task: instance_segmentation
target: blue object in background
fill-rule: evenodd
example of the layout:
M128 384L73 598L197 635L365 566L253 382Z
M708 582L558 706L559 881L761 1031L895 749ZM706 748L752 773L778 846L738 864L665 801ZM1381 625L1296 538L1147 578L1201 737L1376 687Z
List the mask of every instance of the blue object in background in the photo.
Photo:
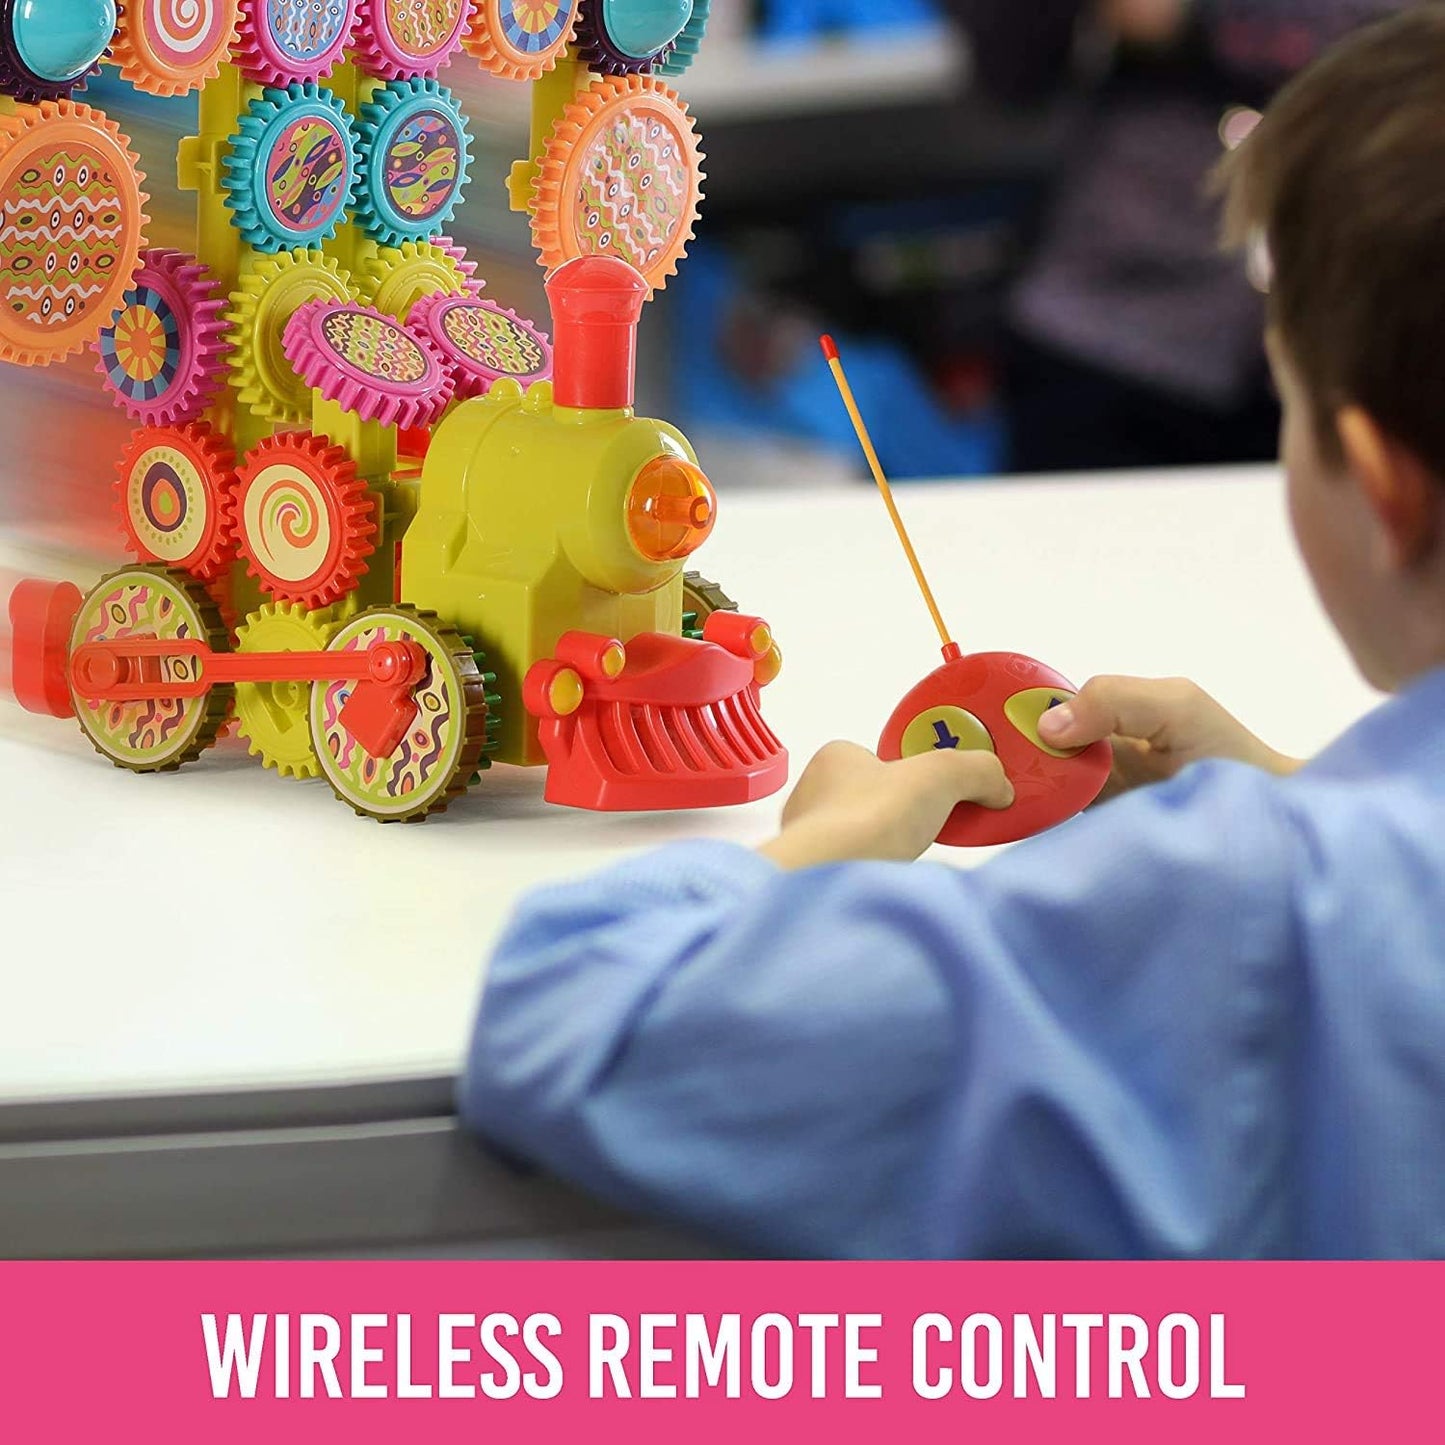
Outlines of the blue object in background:
M936 23L941 17L936 0L888 0L883 5L874 0L768 0L759 24L761 37L777 39L810 36L821 32L891 30Z
M724 252L713 246L697 244L670 293L674 298L675 351L671 413L685 430L733 430L810 442L861 464L857 441L830 374L816 347L806 346L786 373L759 384L741 376L724 363L720 338L728 309L740 287ZM886 340L856 338L837 332L850 381L885 468L894 479L997 475L1005 460L1006 428L1002 412L992 407L967 420L951 417L935 399L927 380L901 346Z

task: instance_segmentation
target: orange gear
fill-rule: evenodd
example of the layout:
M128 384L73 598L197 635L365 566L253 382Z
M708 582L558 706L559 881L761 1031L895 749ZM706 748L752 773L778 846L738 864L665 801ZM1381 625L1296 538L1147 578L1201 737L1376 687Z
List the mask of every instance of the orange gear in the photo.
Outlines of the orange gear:
M240 555L248 561L248 571L272 597L315 609L334 603L353 591L368 568L367 560L375 549L378 528L374 500L344 449L307 432L292 432L266 438L250 451L239 469L237 507Z
M580 256L604 254L619 257L639 271L653 290L662 289L684 255L700 210L703 157L693 120L679 95L653 76L632 75L596 80L566 106L543 153L532 206L532 231L540 264L549 272Z
M239 0L199 0L188 7L171 0L128 0L120 9L119 26L112 48L112 60L120 69L121 76L141 90L155 95L170 97L197 90L220 75L221 67L227 60L238 30Z
M580 0L501 0L477 0L472 26L462 45L487 71L502 78L517 81L535 81L554 68L576 35ZM524 40L539 47L533 51L524 47Z
M230 445L204 421L169 427L142 427L133 434L118 463L117 510L129 552L142 562L160 562L184 570L207 582L217 577L235 557L235 455Z
M65 99L0 113L0 225L15 232L0 248L0 361L46 366L80 351L111 321L138 265L147 223L143 176L120 128L100 112Z

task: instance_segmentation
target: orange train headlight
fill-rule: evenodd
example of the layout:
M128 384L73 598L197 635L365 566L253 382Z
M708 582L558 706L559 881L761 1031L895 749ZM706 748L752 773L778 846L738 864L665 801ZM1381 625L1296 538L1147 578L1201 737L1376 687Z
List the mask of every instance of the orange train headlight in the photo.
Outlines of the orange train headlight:
M686 558L701 546L711 532L716 518L716 494L704 473L694 464L673 455L662 455L646 463L637 474L628 493L625 510L628 534L635 549L648 561L661 562Z

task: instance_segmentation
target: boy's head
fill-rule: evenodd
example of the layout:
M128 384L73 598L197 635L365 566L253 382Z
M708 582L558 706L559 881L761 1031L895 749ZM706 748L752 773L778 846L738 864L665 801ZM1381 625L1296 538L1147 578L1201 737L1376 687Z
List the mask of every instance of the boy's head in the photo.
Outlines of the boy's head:
M1270 261L1270 352L1286 414L1281 445L1296 536L1323 603L1368 679L1389 688L1445 659L1445 549L1439 532L1445 513L1445 5L1427 3L1358 33L1288 85L1226 167L1228 235L1237 245L1262 239Z

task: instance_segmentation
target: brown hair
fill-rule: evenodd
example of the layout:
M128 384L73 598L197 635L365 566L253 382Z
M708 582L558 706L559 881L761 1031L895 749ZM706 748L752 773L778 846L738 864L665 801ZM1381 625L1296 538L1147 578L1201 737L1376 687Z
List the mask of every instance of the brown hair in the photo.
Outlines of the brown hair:
M1251 136L1228 158L1220 176L1227 195L1225 237L1238 246L1262 237L1271 265L1270 318L1314 404L1320 441L1329 456L1340 456L1334 416L1344 405L1357 404L1445 480L1445 5L1430 3L1361 30L1304 71L1281 92Z

